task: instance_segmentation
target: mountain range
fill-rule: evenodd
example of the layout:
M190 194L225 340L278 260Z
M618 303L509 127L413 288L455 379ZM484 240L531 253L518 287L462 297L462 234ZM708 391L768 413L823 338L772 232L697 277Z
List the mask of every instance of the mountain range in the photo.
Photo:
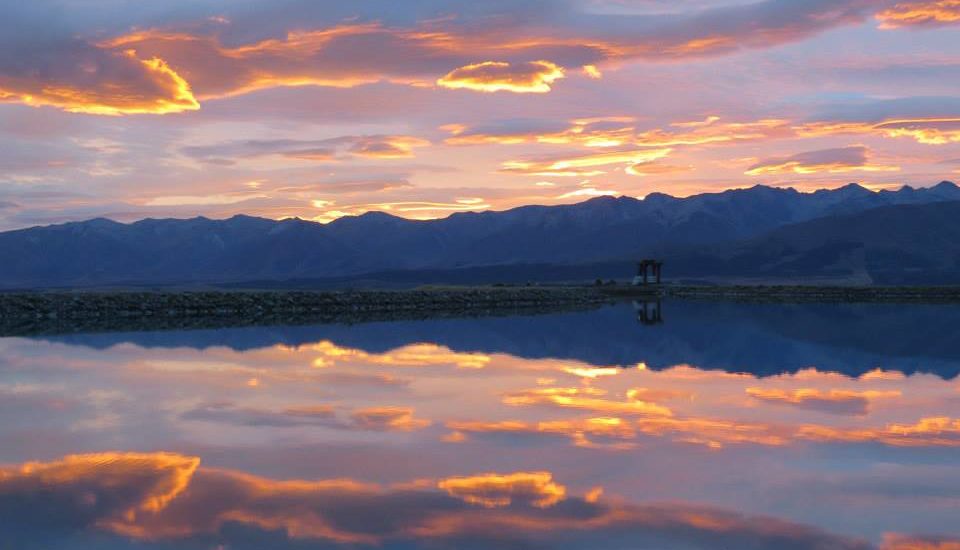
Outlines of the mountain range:
M227 219L148 219L126 224L102 218L0 233L0 288L97 287L125 285L229 285L364 284L443 282L509 282L517 280L584 280L596 277L630 278L636 258L664 257L668 277L699 280L830 281L855 283L912 284L948 284L960 280L960 187L944 181L936 186L874 192L856 184L808 193L793 189L762 186L678 198L654 192L643 199L627 197L599 197L574 205L519 207L508 211L455 214L440 220L415 221L375 212L322 224L298 219L273 220L240 215Z

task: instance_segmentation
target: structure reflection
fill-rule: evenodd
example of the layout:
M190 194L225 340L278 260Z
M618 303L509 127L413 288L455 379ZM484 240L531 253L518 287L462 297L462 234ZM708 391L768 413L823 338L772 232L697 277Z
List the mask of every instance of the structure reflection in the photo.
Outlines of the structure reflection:
M633 301L634 308L637 313L637 319L640 324L649 326L663 324L662 309L662 300L656 300L654 301Z

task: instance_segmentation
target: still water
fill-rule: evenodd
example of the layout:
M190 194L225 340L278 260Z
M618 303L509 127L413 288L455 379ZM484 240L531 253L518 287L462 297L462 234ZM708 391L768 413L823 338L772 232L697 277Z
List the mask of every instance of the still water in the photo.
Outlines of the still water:
M960 309L949 306L847 305L749 305L665 302L660 307L623 304L595 311L538 316L294 327L77 335L0 340L0 549L310 549L314 548L465 549L882 548L886 550L954 549L960 546Z

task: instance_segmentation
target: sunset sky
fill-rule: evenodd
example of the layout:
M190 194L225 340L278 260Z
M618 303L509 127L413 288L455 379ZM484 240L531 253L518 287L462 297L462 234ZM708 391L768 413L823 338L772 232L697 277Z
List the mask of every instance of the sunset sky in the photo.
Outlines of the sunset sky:
M103 216L125 221L149 217L225 217L240 213L276 218L297 216L322 222L375 209L410 218L435 218L466 210L504 209L523 204L563 204L601 195L693 194L763 184L809 190L857 182L874 189L932 185L944 179L960 179L960 0L443 0L163 0L36 0L4 3L0 16L0 230Z

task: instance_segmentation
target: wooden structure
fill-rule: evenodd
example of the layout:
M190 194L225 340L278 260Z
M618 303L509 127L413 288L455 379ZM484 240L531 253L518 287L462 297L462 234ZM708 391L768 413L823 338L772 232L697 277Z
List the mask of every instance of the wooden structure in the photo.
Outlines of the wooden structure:
M658 260L650 259L646 259L639 262L637 274L632 284L639 286L641 285L645 286L650 284L649 276L652 276L656 284L661 284L661 277L663 262Z

